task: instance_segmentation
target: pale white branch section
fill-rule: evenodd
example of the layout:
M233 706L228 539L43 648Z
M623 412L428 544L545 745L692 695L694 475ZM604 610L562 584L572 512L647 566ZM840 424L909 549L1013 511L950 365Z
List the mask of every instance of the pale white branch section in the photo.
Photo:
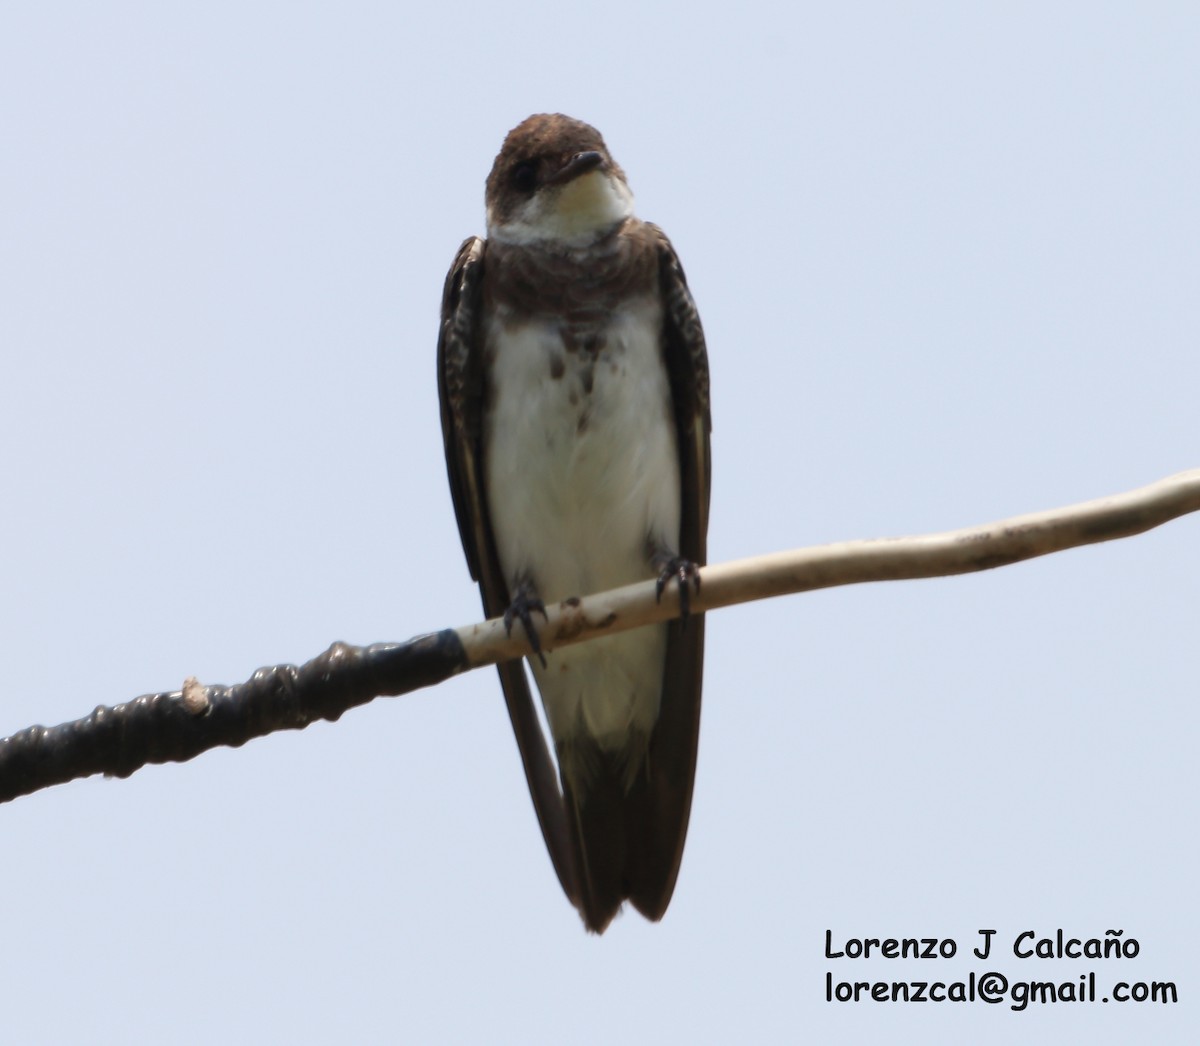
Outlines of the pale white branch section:
M775 596L855 583L948 576L988 569L1079 546L1136 535L1200 508L1200 469L1186 471L1126 493L973 527L923 536L849 541L760 556L702 568L700 593L692 592L692 613ZM664 591L661 603L656 600L655 582L648 581L547 607L547 620L534 616L542 645L549 649L676 617L680 610L674 582ZM529 653L529 645L518 623L508 637L501 619L457 629L471 666L500 662Z

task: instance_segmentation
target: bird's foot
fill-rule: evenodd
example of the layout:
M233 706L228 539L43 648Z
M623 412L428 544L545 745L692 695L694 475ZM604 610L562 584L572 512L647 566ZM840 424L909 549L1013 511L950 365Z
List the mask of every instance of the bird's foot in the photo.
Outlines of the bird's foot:
M691 585L699 594L701 581L698 564L681 556L664 554L655 557L655 566L660 570L656 582L656 600L661 602L662 593L669 582L674 579L678 584L681 613L680 617L681 623L685 628L690 611Z
M511 636L514 621L520 620L533 652L539 659L543 668L547 665L538 636L533 624L532 617L533 613L540 613L544 619L548 620L544 604L531 582L526 581L518 584L514 598L504 613L503 618L507 634Z

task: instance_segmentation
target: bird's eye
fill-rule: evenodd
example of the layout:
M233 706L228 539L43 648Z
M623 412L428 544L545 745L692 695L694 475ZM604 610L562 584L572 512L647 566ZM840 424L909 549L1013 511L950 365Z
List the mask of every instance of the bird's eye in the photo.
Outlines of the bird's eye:
M512 168L511 175L512 184L519 191L523 193L532 192L536 185L537 177L537 167L533 161L524 161L517 164Z

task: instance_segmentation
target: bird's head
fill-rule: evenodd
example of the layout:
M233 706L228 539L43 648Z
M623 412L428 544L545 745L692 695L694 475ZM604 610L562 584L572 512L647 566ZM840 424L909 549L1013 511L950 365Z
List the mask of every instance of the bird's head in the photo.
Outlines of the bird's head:
M487 180L486 198L488 237L517 246L536 244L582 248L605 236L633 214L633 197L620 167L612 159L599 132L587 124L559 114L530 116L508 134Z

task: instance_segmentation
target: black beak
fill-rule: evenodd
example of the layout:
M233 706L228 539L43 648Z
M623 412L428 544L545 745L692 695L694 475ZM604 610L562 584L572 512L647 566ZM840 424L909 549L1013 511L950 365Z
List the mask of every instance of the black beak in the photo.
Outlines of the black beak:
M604 166L606 162L602 154L596 151L583 151L572 156L552 178L553 183L563 184L575 178Z

